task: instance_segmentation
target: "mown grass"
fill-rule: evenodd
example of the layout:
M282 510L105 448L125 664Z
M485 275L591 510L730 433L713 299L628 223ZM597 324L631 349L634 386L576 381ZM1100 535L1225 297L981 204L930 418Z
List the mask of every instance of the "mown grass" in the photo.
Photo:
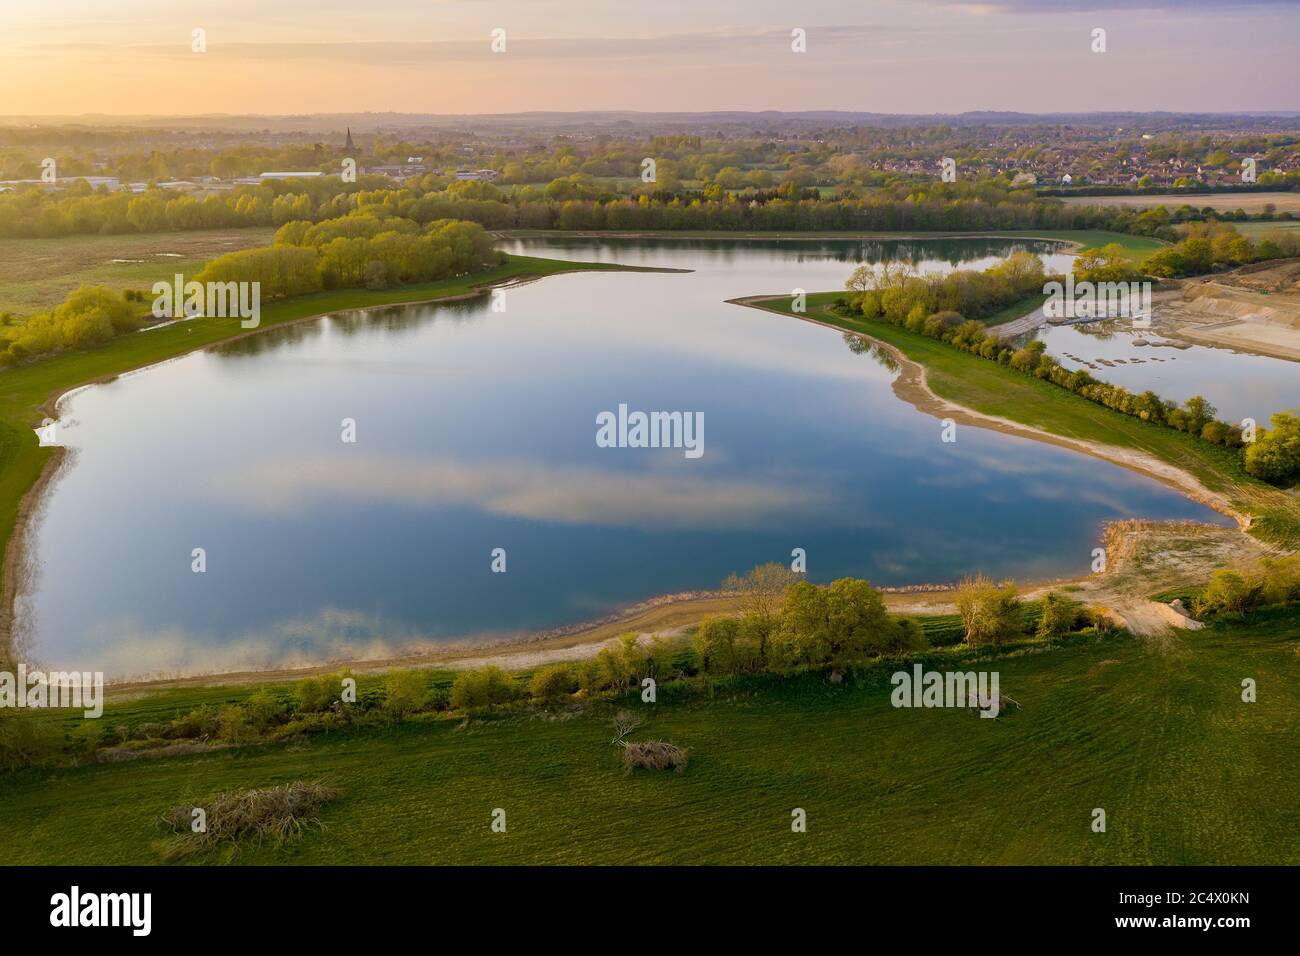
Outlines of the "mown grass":
M1290 548L1300 547L1300 498L1259 481L1244 473L1238 452L1205 442L1193 436L1113 411L1056 386L883 321L844 318L829 308L843 293L818 293L807 297L808 314L842 329L863 332L896 348L925 368L928 385L938 396L974 410L1038 428L1063 437L1133 449L1149 454L1194 475L1208 489L1223 493L1241 512L1255 516L1251 531L1263 539ZM763 305L793 315L791 300L778 298Z
M40 447L32 429L42 421L42 407L51 396L83 383L116 375L247 333L237 318L205 318L120 337L101 347L59 354L0 372L0 560L7 549L15 528L21 500L34 483L54 449ZM266 305L262 310L259 328L263 329L335 311L393 303L411 302L473 294L479 287L511 279L535 278L571 270L602 271L640 269L604 263L574 262L534 257L510 256L505 263L490 270L465 277L380 291L346 290L324 292Z
M31 769L0 779L0 832L10 864L159 863L160 813L222 792L313 780L341 792L319 815L324 828L286 844L248 847L233 862L259 864L819 863L912 864L1296 864L1300 856L1294 809L1300 796L1293 718L1300 704L1297 611L1260 612L1254 623L1189 632L1161 650L1127 638L1093 639L968 665L1000 672L1000 691L1022 704L995 721L954 709L894 709L889 702L891 665L831 685L823 674L749 678L702 690L663 684L657 704L593 701L547 709L509 710L465 720L426 720L312 736L300 742L57 770ZM651 718L631 739L665 739L690 751L686 773L624 773L609 718L617 706L645 708ZM955 668L968 651L934 651L930 667ZM1241 681L1250 676L1259 685L1258 703L1241 702ZM213 691L171 692L170 705L206 699ZM507 813L507 833L490 832L491 812L499 806ZM808 833L791 833L791 811L807 810ZM1105 834L1089 829L1098 806L1108 814Z

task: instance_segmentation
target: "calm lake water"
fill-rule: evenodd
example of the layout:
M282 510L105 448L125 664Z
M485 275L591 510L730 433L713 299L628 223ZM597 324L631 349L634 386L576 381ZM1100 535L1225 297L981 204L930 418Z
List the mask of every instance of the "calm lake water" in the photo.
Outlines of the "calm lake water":
M1166 399L1182 402L1198 394L1207 399L1216 407L1221 419L1239 422L1248 416L1264 426L1273 413L1300 407L1300 365L1292 361L1197 345L1183 349L1163 344L1171 341L1150 330L1133 331L1129 320L1116 319L1082 325L1045 327L1035 334L1047 344L1047 350L1069 368L1086 368L1096 377L1136 392L1151 390ZM1142 346L1133 345L1134 340L1145 340L1153 344ZM1098 359L1112 363L1108 367Z
M692 269L688 274L568 274L509 289L504 313L491 311L489 300L336 315L189 356L73 394L61 406L61 439L74 448L74 463L54 482L34 543L40 573L23 601L38 660L120 676L198 671L384 654L458 637L511 634L589 620L655 594L715 587L728 574L805 549L812 580L858 575L880 584L949 581L972 569L1030 579L1086 572L1102 521L1126 517L1224 519L1152 481L1086 456L969 427L959 427L955 444L941 442L941 424L893 397L890 370L825 328L723 302L740 295L839 288L857 262L916 256L925 268L983 267L1008 252L1011 243L709 242L667 241L508 242L507 251ZM598 448L596 415L619 407L703 413L704 454L692 460L679 448ZM356 420L356 443L341 441L343 418ZM495 548L506 551L506 574L490 570ZM206 573L191 571L194 548L206 551Z

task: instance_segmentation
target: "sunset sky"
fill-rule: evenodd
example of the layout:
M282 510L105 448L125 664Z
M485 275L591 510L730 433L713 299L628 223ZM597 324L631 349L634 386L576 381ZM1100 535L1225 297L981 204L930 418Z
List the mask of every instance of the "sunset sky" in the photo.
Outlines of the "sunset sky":
M653 111L842 109L887 112L1127 110L1300 110L1300 1L1257 3L1180 0L1010 0L976 3L941 0L620 0L218 0L48 0L0 0L0 115L262 113L389 111L451 113L616 109ZM791 53L790 34L795 26L807 30L807 54ZM1106 29L1108 52L1091 53L1091 31ZM491 30L506 29L507 52L490 52ZM206 31L207 53L190 52L193 29Z

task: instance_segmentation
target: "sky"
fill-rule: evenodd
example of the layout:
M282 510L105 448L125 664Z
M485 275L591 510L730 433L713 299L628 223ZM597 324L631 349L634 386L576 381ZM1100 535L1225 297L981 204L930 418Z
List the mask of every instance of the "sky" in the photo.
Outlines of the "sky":
M1233 2L1200 0L638 0L260 0L0 0L0 115L279 114L381 111L472 114L540 110L849 110L894 113L953 113L972 110L1043 112L1126 110L1221 111L1300 110L1300 0ZM792 51L792 30L805 31L807 52ZM492 33L504 29L505 52L492 52ZM1096 29L1105 30L1105 53L1092 51ZM194 31L202 30L204 52L195 52Z

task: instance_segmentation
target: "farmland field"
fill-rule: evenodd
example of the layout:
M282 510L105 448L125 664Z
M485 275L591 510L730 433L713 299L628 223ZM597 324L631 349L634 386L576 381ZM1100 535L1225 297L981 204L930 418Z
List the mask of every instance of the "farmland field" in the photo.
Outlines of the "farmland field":
M149 289L155 281L170 280L177 271L189 277L211 259L234 250L271 244L275 230L269 227L180 232L109 235L86 235L45 239L0 239L0 261L5 262L5 281L0 286L0 313L11 312L18 317L53 308L81 284L106 286L115 290Z
M1278 213L1300 213L1300 192L1278 192L1226 193L1177 193L1153 195L1092 196L1073 196L1062 199L1066 204L1092 206L1129 206L1143 209L1164 206L1171 210L1187 204L1195 209L1210 208L1220 211L1232 211L1243 209L1249 213L1263 212L1265 205L1273 205Z

